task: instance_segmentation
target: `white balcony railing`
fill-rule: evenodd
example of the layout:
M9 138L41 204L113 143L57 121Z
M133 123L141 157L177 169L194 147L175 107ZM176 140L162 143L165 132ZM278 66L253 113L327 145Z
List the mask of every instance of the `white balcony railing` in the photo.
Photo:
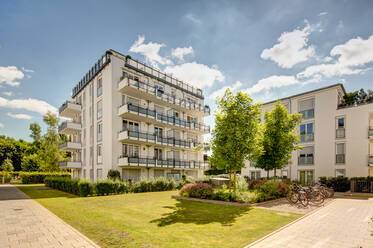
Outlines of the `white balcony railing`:
M73 115L79 114L81 111L81 105L75 102L69 101L65 101L67 102L63 103L59 109L59 112L60 116L71 118L75 116Z
M60 133L64 133L81 131L81 124L79 123L68 121L63 121L59 126L58 130Z

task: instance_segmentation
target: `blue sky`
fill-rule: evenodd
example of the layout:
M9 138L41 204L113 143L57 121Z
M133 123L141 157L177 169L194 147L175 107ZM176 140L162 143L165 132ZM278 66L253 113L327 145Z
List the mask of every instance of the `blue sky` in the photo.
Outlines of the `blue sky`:
M266 101L339 82L344 83L347 89L373 88L373 29L372 25L373 1L181 1L87 1L32 1L2 0L0 11L0 133L28 140L30 122L41 122L43 113L49 110L54 111L70 96L73 87L106 49L111 48L149 63L204 89L207 103L215 108L214 99L228 87L235 91L242 90L248 92L257 101ZM213 124L213 117L208 117L206 122Z

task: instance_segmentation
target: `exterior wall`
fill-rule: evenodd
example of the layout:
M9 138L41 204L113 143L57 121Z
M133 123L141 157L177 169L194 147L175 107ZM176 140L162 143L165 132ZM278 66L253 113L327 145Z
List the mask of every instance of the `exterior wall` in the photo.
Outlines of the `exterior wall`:
M73 120L81 123L81 131L72 135L72 139L81 142L82 149L71 151L74 156L81 160L81 168L76 168L72 169L74 177L84 178L94 180L106 178L107 174L110 169L118 170L124 178L123 172L128 169L139 169L142 178L151 178L160 175L162 169L165 175L176 172L195 177L203 177L203 169L175 168L156 168L140 166L126 166L118 164L119 158L123 153L122 143L129 144L137 144L140 142L134 142L130 140L125 141L118 141L118 133L123 130L122 123L123 119L135 121L128 117L124 118L118 114L118 108L123 105L127 101L129 97L138 99L142 107L151 109L155 109L155 103L150 100L146 93L142 92L122 93L117 86L122 79L123 71L138 76L140 80L153 84L153 79L149 78L143 74L135 71L124 66L125 62L124 57L113 54L111 54L109 63L95 76L87 83L84 87L71 101L81 104L81 112L74 117ZM163 158L167 160L167 152L175 150L180 151L180 159L185 160L190 160L203 161L203 155L202 151L195 151L190 148L180 148L162 147L163 154ZM179 89L163 84L165 93L172 94L179 98L188 98L194 100L203 106L203 100L194 97ZM139 143L139 157L154 157L154 148L161 148L157 145L145 141ZM197 122L203 123L204 113L200 111L194 111L187 109L183 111L178 107L180 118L186 118L189 116L197 119ZM199 142L203 143L203 134L186 128L178 128L180 131L180 139L186 139L191 136L195 136ZM142 119L141 121L137 120L141 132L145 132L154 133L154 127L158 125L147 119ZM157 105L164 107L166 114L175 108L172 106L158 102ZM102 94L97 96L98 80L102 80ZM176 129L172 126L160 124L165 132ZM102 123L102 139L98 141L98 125ZM102 102L102 116L98 119L98 102ZM98 156L98 146L101 147L102 156Z
M300 171L313 171L313 179L316 180L321 176L336 177L336 170L345 170L345 176L349 177L364 176L369 176L369 171L368 160L369 154L373 154L373 149L370 150L369 146L373 147L373 141L368 139L369 121L373 119L373 104L369 104L347 108L338 109L339 96L344 95L341 86L337 85L335 87L323 89L309 93L303 94L283 100L284 104L288 104L290 113L299 113L299 103L304 100L310 99L314 98L314 118L307 119L303 119L301 124L309 123L313 123L314 141L300 143L302 147L314 146L314 163L311 165L299 165L298 160L300 151L293 151L290 163L281 171L277 171L277 176L286 176L294 180L300 180ZM337 143L345 143L345 163L339 164L336 163L336 147ZM345 118L345 138L336 138L337 117L342 116ZM242 170L242 174L251 177L252 171L259 172L261 177L266 177L267 172L250 166L250 162L246 161L246 167ZM273 109L274 103L262 105L262 113ZM272 170L268 175L273 176Z

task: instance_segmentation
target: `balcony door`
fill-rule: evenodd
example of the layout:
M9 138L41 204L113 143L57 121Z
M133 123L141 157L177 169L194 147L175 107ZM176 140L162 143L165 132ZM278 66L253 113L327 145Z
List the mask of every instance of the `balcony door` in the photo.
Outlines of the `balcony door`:
M123 120L122 123L122 128L123 130L127 130L137 132L139 132L139 123L134 122L126 120Z
M154 159L159 160L163 160L163 150L159 148L154 148Z
M126 157L134 157L138 158L139 156L139 147L138 145L128 144L123 144L122 147L123 156Z
M313 183L314 179L314 171L312 170L301 170L303 171L299 171L299 180L302 185L309 185Z

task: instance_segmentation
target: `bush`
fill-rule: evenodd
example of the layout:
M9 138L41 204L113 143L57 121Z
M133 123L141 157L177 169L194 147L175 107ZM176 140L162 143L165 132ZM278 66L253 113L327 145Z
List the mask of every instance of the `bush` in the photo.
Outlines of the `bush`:
M91 182L86 180L81 180L78 182L78 186L79 196L86 197L93 194L93 186Z
M166 191L171 190L175 190L176 188L176 184L174 180L161 177L156 179L148 180L144 180L137 182L133 183L131 187L131 192L137 193L144 192Z
M107 178L115 181L116 180L120 180L120 172L117 170L110 169L108 172L107 177Z
M285 197L288 191L288 184L285 182L278 180L269 180L262 184L258 184L255 188L260 195L257 197L259 197L258 201L263 201L267 200L276 199L281 197Z
M326 185L326 186L334 189L334 191L339 192L345 192L349 190L350 190L350 181L347 177L343 177L342 176L338 177L328 177L330 178L325 177L321 177L319 178L319 182ZM351 178L351 180L356 180L353 178ZM365 180L368 178L364 178Z
M38 155L36 154L31 154L24 156L22 159L21 167L23 171L38 171L40 167L39 164L40 160L39 162Z
M20 172L19 174L22 184L45 183L44 182L45 178L48 177L53 177L55 176L60 177L71 178L71 176L69 173L57 172Z
M115 193L115 188L114 181L107 179L106 180L102 180L98 181L95 185L95 193L98 195L107 195Z
M180 195L182 196L189 197L206 199L210 199L211 198L213 194L213 190L212 186L206 183L200 182L196 182L198 183L192 183L184 185L180 191Z
M45 178L44 182L46 186L63 191L73 194L78 195L80 194L79 184L79 180L61 176L49 176Z

